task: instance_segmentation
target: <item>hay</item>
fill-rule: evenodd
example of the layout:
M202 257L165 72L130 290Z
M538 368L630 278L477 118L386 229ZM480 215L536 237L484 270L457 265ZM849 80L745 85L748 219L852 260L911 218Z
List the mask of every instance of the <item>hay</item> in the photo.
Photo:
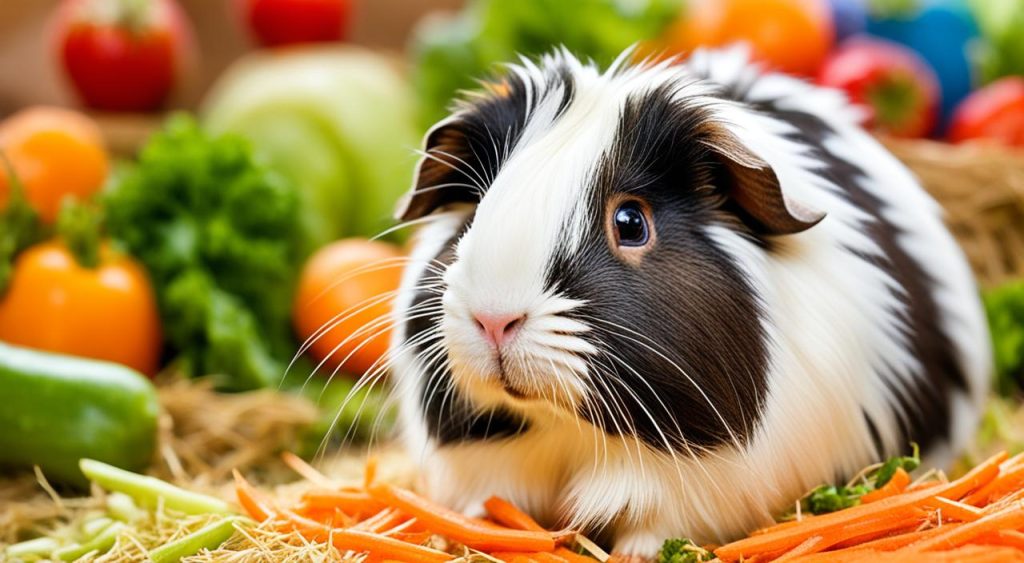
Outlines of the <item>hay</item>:
M312 402L305 398L268 389L234 394L215 393L210 382L176 378L159 386L160 401L166 414L161 425L159 461L150 473L159 477L193 486L203 486L227 480L232 469L246 470L274 459L280 451L293 447L300 437L318 418L318 410Z
M990 287L1024 276L1024 151L988 145L952 145L929 141L884 139L886 146L916 174L927 189L945 208L947 223L963 248L982 287Z

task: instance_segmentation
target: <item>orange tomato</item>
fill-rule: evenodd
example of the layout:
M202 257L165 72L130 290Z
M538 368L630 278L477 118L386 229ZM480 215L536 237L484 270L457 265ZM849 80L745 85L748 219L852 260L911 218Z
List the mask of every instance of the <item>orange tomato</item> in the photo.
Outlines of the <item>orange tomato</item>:
M161 334L157 306L148 278L142 267L129 257L114 251L105 243L100 250L100 265L93 270L80 266L62 242L50 241L30 247L18 256L9 286L0 299L0 340L27 347L116 362L150 375L156 372L160 356Z
M685 16L670 28L664 48L671 53L687 53L700 46L719 47L745 41L750 45L753 58L772 69L804 76L814 75L826 57L834 42L834 31L829 7L824 0L695 0L688 5Z
M18 178L25 187L27 199L39 213L44 222L51 223L56 220L64 196L73 195L83 200L101 188L107 176L109 163L98 126L86 116L71 110L41 106L24 110L12 116L0 124L0 149L10 162ZM0 168L0 208L5 207L10 195L10 181L6 165Z
M399 286L402 270L401 251L391 244L361 239L345 239L322 247L308 261L300 274L293 311L293 325L301 341L313 338L309 351L316 360L326 360L325 365L333 368L337 367L353 373L362 374L381 365L389 345L391 330L390 314L395 292ZM333 323L330 329L320 331Z

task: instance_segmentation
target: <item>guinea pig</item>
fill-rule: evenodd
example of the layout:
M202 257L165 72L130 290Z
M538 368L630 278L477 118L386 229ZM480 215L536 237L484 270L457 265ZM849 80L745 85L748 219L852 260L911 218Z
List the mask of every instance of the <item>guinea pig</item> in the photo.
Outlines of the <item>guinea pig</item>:
M908 170L858 125L859 113L842 95L781 74L760 72L741 50L696 53L685 61L631 63L629 51L604 71L561 50L534 61L525 59L462 100L428 132L412 190L399 205L399 219L421 223L396 302L391 354L403 444L422 468L426 495L472 515L491 494L506 497L544 523L598 531L618 555L651 557L669 537L689 537L698 542L726 542L767 523L815 485L847 478L864 466L919 445L928 464L948 464L974 432L991 373L990 342L971 271L934 203Z

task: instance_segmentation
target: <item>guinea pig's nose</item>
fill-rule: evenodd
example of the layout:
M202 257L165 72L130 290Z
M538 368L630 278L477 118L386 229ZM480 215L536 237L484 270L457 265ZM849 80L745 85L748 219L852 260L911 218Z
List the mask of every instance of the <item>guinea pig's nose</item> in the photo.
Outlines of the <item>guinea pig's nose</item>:
M521 326L526 316L522 314L503 314L482 313L478 312L473 314L476 323L486 339L495 349L499 349L510 340Z

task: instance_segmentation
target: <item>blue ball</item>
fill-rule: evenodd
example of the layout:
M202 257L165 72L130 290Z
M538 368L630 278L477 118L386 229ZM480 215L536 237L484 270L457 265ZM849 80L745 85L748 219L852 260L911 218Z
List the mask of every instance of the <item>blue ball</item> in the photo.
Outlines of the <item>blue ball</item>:
M941 98L942 128L944 129L952 113L962 99L970 93L976 83L973 66L970 59L970 50L973 43L979 40L978 27L968 7L960 0L927 0L911 13L880 17L873 14L868 23L868 32L873 35L891 40L907 46L919 54L934 70L941 88Z
M866 0L830 0L832 16L837 41L841 41L849 37L863 32L867 29L868 19Z

